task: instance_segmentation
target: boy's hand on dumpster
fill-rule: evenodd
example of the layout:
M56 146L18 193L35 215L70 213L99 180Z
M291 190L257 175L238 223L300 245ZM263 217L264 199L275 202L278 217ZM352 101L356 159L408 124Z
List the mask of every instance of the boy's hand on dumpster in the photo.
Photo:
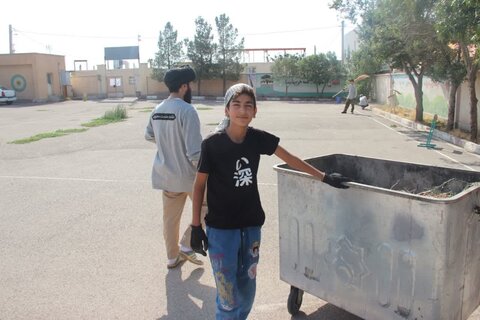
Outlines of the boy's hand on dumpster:
M339 173L331 173L329 174L325 174L323 181L325 183L336 188L338 188L345 189L350 187L348 186L343 183L348 182L352 180L344 176Z
M199 226L193 226L192 224L191 229L191 247L194 252L201 254L206 257L206 252L208 249L208 239L201 225Z

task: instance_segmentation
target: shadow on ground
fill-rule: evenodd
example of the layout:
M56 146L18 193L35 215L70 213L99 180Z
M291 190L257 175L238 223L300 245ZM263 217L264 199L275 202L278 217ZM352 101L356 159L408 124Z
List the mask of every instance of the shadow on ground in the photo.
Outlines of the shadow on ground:
M346 311L331 304L325 304L314 312L308 315L300 311L299 313L291 318L293 320L333 320L331 319L340 320L364 320Z
M215 304L216 288L201 284L199 281L204 272L204 268L198 268L192 271L190 275L184 280L182 280L182 272L181 268L177 268L168 271L165 280L165 285L167 305L167 313L156 320L169 320L192 319L213 319L215 311Z

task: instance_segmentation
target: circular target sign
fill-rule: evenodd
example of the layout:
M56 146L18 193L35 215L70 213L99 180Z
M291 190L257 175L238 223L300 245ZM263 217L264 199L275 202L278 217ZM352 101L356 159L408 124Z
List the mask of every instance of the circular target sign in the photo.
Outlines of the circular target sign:
M26 89L26 82L25 78L21 75L17 75L19 74L15 75L11 78L11 86L15 91L20 92Z

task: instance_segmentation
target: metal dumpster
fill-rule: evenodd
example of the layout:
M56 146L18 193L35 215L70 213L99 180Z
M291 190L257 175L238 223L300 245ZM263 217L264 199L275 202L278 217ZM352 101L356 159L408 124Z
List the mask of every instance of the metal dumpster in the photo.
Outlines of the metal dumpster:
M480 172L453 169L341 154L335 154L306 160L315 167L327 172L339 172L353 179L349 189L335 189L283 164L275 166L278 178L280 254L280 278L292 286L287 304L289 313L295 314L300 308L304 291L365 319L459 320L467 319L480 303L480 185L469 183L480 182ZM424 190L433 190L451 179L463 182L465 188L452 195L433 196Z

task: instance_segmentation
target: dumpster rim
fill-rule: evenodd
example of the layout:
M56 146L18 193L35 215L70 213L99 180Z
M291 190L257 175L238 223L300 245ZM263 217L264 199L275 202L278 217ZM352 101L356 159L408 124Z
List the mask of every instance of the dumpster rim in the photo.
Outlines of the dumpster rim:
M395 194L407 198L429 202L438 203L450 203L459 201L470 193L475 191L476 189L480 189L480 184L474 184L459 193L447 198L437 198L396 190L388 189L356 182L345 183L350 187L353 187L361 189L365 189L374 190L380 193L384 193L390 195ZM321 182L319 179L307 173L295 169L283 168L280 166L289 166L285 163L279 163L273 166L273 168L277 173L277 178L279 173L285 174L289 173L298 176L304 177ZM340 155L338 156L348 156L366 158L366 159L381 160L391 162L398 162L408 164L419 165L424 166L429 164L424 164L412 162L399 161L380 158L367 157L348 154L334 153L316 157L303 159L304 161L313 160L323 157ZM437 166L439 168L467 171L466 170Z

